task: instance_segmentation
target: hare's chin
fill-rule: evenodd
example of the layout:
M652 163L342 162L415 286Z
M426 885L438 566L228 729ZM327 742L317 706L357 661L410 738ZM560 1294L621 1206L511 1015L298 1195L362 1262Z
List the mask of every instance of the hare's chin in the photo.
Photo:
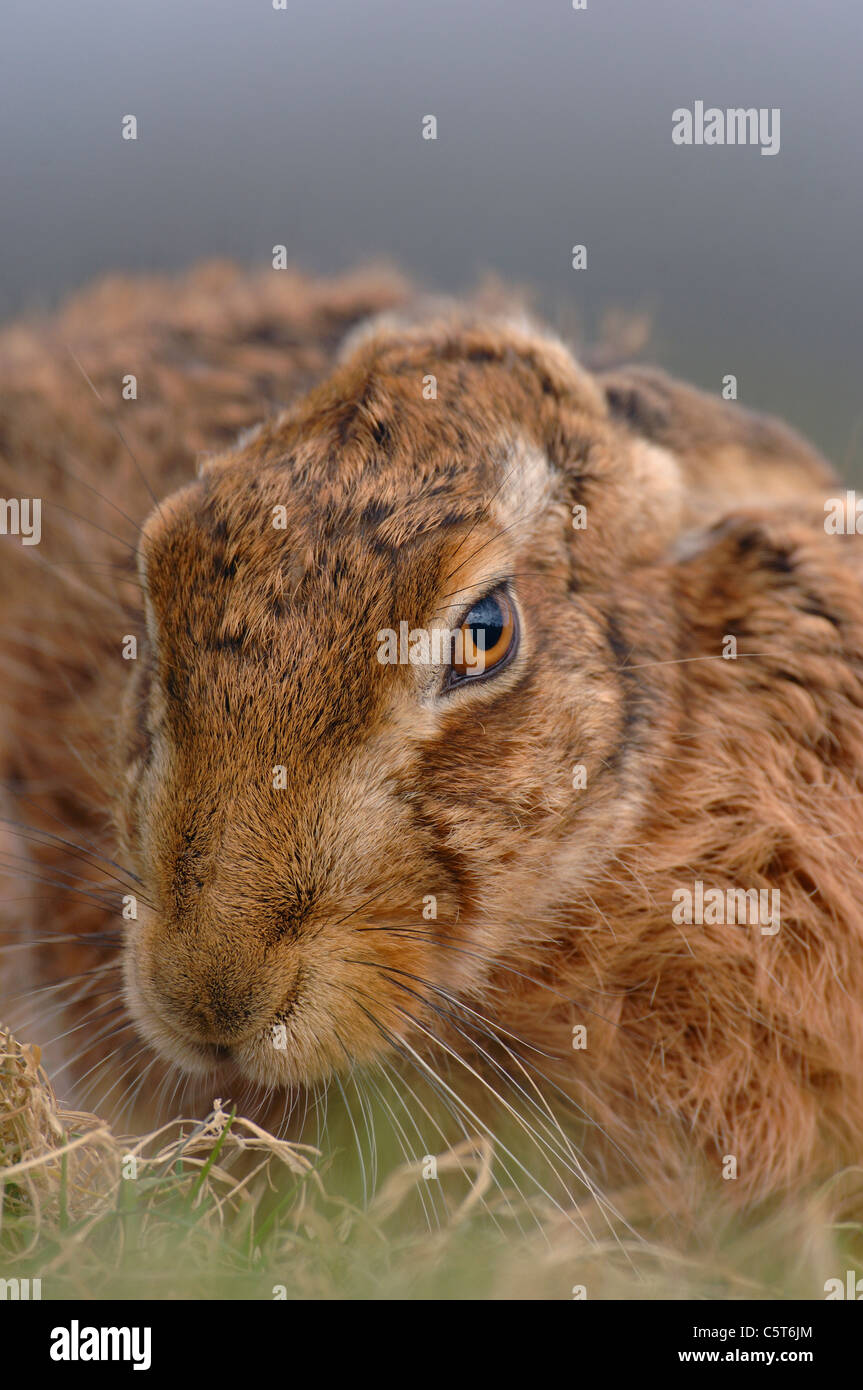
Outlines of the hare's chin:
M293 1087L322 1079L317 1069L312 1071L304 1065L300 1051L293 1043L289 1036L283 1040L274 1037L275 1029L264 1029L259 1033L235 1045L231 1050L232 1058L236 1067L247 1080L264 1087Z

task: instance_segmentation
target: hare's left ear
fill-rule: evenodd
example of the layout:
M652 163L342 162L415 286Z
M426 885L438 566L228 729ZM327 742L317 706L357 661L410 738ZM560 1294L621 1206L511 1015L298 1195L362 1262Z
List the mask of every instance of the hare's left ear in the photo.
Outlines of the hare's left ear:
M599 583L612 565L642 565L671 552L681 536L743 509L757 509L768 515L787 503L820 501L837 485L832 469L810 445L780 422L678 382L658 370L636 367L594 374L590 379L600 403L585 430L585 393L574 386L581 369L573 362L573 391L561 404L558 434L550 439L549 456L565 476L567 497L585 510L585 528L577 543L582 572L593 574Z
M835 472L810 444L778 420L752 412L738 404L676 381L657 369L633 367L599 374L596 379L604 393L611 417L631 435L670 452L680 465L689 521L709 521L742 505L766 508L836 486Z

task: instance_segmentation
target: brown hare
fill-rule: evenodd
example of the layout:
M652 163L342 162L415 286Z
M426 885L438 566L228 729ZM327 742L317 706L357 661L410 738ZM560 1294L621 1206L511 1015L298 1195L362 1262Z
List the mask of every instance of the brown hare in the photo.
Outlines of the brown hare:
M825 501L838 487L826 462L786 427L641 367L589 372L558 340L528 322L438 308L374 319L331 361L340 332L368 311L397 307L404 291L389 281L329 288L298 283L274 305L262 283L214 268L147 309L133 282L112 285L56 329L7 330L0 367L13 388L3 439L5 495L44 497L42 545L2 537L7 637L3 863L33 899L7 905L1 1013L47 1044L63 1089L84 1096L98 1077L104 1110L168 1111L187 1081L193 1095L252 1095L275 1126L298 1096L380 1064L430 1082L468 1133L502 1106L534 1133L552 1135L565 1182L641 1180L667 1194L696 1169L745 1202L779 1192L859 1158L863 1141L863 885L857 842L863 827L863 609L858 542L825 529ZM118 382L140 364L141 400L121 411ZM115 392L106 411L61 348L71 338L98 395ZM270 399L295 401L228 445Z

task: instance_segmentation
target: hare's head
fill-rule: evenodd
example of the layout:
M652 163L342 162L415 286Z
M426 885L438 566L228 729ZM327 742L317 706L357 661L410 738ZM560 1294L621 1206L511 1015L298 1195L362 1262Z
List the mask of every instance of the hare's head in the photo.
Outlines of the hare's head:
M440 320L420 328L380 328L363 338L326 383L154 510L142 534L139 563L147 595L147 636L123 719L124 792L118 816L125 849L144 886L126 952L127 993L139 1026L161 1052L190 1071L206 1071L223 1058L261 1085L294 1085L439 1035L448 1000L479 1000L497 964L518 944L560 931L568 908L631 833L649 788L655 740L673 702L674 552L679 535L710 512L709 446L715 443L731 473L754 441L770 467L770 439L741 438L757 424L715 425L714 412L737 408L673 400L661 378L599 379L580 368L560 343L511 324ZM687 429L687 411L701 414L699 453L674 448L673 429Z

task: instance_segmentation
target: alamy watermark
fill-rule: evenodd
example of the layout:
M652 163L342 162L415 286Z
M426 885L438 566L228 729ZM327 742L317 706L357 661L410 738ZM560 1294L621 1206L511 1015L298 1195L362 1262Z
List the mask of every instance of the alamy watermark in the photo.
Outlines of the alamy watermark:
M678 925L748 925L759 926L762 935L775 935L780 929L780 890L776 889L706 888L702 880L697 880L692 887L682 887L673 891L671 921Z
M827 534L863 534L863 496L859 497L854 490L847 490L844 497L831 497L824 501L824 529Z
M761 155L776 155L780 148L780 108L706 108L703 101L697 100L692 108L676 108L672 114L672 142L679 145L759 145Z
M18 535L23 545L39 545L41 538L42 499L38 498L0 498L0 535Z
M453 631L444 627L411 629L407 621L400 621L398 633L393 629L382 629L375 635L378 643L377 660L382 664L441 665L453 664L466 667L473 672L482 671L485 665L484 635L480 629L474 638L465 626Z

